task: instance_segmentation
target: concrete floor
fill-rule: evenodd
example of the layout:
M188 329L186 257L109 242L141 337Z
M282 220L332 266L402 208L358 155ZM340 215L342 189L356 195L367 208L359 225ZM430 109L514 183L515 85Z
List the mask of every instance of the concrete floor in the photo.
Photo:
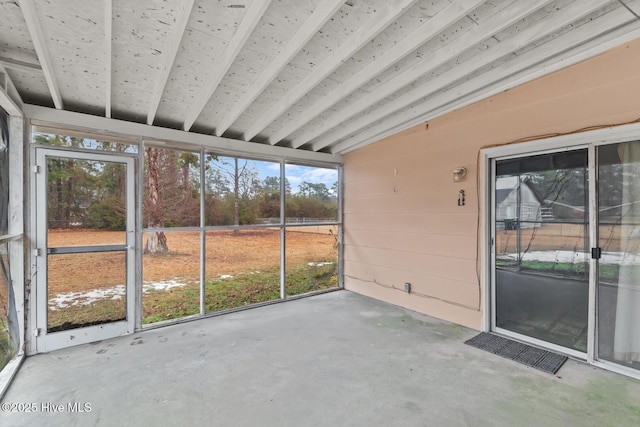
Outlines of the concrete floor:
M477 332L425 317L345 290L294 301L163 328L27 358L2 403L36 403L36 414L0 413L0 425L84 425L330 426L640 426L640 382L569 360L555 377L462 344ZM68 413L70 403L89 410L82 413ZM62 405L64 412L52 412L56 405Z

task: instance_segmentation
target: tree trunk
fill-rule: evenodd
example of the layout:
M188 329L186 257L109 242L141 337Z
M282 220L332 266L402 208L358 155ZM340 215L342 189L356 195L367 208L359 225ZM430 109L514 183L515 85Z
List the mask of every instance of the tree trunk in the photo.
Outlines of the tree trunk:
M183 181L184 191L187 193L191 193L191 185L189 173L190 171L189 163L184 162L186 163L185 164L182 168L183 177Z
M68 165L68 169L71 175L67 180L66 185L66 192L65 215L65 219L67 226L67 228L71 228L71 209L73 202L73 196L74 198L73 190L74 170L73 172L74 164L73 160L69 160Z
M147 169L146 198L145 203L148 214L148 228L160 228L164 227L164 209L162 197L160 190L160 168L159 153L157 149L152 147L148 147L145 149L147 156ZM166 235L162 232L151 232L148 236L143 252L145 254L165 254L169 252Z
M240 176L238 164L238 158L234 158L235 165L234 172L234 233L239 233L239 225L240 221L239 212L239 184Z
M145 254L165 254L169 252L168 248L166 235L162 232L153 232L148 234L147 240L143 252Z
M55 214L53 228L65 228L62 222L63 222L64 213L63 210L64 206L63 187L62 179L59 175L55 181L55 201L56 199ZM55 162L59 172L62 168L62 163L60 159L56 159Z

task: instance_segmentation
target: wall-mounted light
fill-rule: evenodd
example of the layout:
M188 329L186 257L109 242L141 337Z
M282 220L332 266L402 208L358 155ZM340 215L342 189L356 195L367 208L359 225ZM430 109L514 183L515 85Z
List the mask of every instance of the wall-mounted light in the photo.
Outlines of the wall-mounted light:
M459 168L454 169L453 174L453 181L455 182L459 182L463 180L467 173L467 169L463 167Z

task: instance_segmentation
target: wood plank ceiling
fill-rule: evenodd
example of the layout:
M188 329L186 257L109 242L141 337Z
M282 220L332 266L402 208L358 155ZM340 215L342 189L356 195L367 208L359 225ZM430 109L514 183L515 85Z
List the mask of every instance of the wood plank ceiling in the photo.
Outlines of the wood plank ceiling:
M414 125L640 37L640 0L270 0L0 0L0 96L21 98L21 102L246 141L338 154L342 154Z

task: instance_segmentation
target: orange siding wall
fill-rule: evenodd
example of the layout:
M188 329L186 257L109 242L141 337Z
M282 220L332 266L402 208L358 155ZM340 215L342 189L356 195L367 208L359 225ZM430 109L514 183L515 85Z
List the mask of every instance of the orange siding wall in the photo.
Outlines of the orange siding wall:
M430 315L480 330L482 317L479 269L483 268L477 261L477 232L479 215L477 185L477 157L482 146L508 143L522 138L574 131L591 126L629 122L640 117L640 39L599 56L457 111L406 131L347 154L344 160L344 185L345 285L347 289ZM452 170L463 165L469 170L465 181L454 184ZM457 206L458 191L462 189L466 191L466 206ZM404 281L412 283L412 295L402 291Z

